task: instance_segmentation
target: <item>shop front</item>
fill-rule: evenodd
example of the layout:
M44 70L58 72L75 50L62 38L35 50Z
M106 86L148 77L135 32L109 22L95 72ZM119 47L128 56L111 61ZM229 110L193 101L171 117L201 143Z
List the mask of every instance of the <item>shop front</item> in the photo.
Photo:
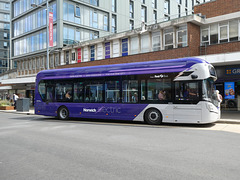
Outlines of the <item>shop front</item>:
M34 102L35 86L35 78L37 77L33 76L35 77L16 78L9 79L5 79L0 81L0 98L5 99L6 99L5 95L9 95L10 99L13 99L13 94L17 94L19 97L20 98L29 98L30 100L30 106L34 106Z
M223 101L221 106L223 110L229 110L236 111L240 111L240 65L232 65L230 66L217 66L215 67L217 74L218 78L216 82L216 89L219 90L220 93L223 97Z

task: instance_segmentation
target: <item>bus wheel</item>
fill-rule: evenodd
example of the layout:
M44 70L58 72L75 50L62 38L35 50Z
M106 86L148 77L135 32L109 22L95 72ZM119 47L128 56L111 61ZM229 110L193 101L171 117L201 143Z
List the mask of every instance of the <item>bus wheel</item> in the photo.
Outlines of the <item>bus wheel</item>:
M162 123L162 114L157 109L151 108L153 109L149 109L145 112L144 117L144 119L148 124L153 125L158 125Z
M69 117L69 113L68 109L64 106L63 106L59 108L58 111L58 118L61 120L67 120Z

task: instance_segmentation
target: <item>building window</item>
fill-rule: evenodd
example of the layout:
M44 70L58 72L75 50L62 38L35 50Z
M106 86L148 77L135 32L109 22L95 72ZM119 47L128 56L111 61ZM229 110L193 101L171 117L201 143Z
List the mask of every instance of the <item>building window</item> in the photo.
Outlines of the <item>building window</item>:
M98 28L98 13L94 11L90 11L90 26L94 28Z
M149 38L149 34L144 34L146 35L142 35L141 38L141 52L144 53L149 52L150 43Z
M4 32L4 39L7 39L8 37L8 33Z
M116 22L117 24L116 19L116 15L112 15L112 33L116 33L117 31Z
M112 0L112 12L116 12L116 0Z
M157 0L152 0L152 8L158 9L157 8Z
M110 57L110 42L106 42L108 43L105 43L105 59L111 58Z
M104 30L107 31L108 31L108 16L106 15L104 15Z
M229 41L237 41L238 39L238 33L239 29L238 26L239 28L238 21L239 20L231 20L233 21L229 21Z
M165 0L164 3L164 13L166 14L170 14L170 1L169 0Z
M186 17L188 14L188 10L189 9L185 8L185 13Z
M203 27L201 31L201 45L208 45L209 43L209 26L205 27Z
M157 51L161 50L161 38L160 31L156 32L153 32L152 35L152 43L153 51Z
M217 44L218 42L218 24L212 24L214 25L210 25L210 44Z
M178 5L178 16L180 19L181 15L181 7L182 6Z
M97 6L99 6L99 0L90 0L90 4Z
M75 16L80 18L81 17L80 8L81 7L76 6L75 11Z
M112 47L113 47L112 53L112 57L119 57L120 55L119 56L120 52L120 45L119 40L113 40L112 45L113 43Z
M178 28L177 29L177 44L178 48L181 47L186 47L187 45L187 26L182 26Z
M28 70L28 61L25 61L25 70Z
M187 9L188 5L188 0L185 0L185 6Z
M170 20L170 16L165 14L164 17L164 21L169 21Z
M142 6L141 9L141 18L142 22L147 22L147 8L144 6Z
M3 43L5 49L6 48L8 47L8 43L6 42Z
M145 0L141 0L141 3L144 4L145 4Z
M39 58L41 59L41 68L44 68L45 66L45 58L43 57Z
M128 54L128 38L124 38L126 39L122 39L122 56L127 56Z
M69 51L66 51L66 64L69 64Z
M153 13L153 19L156 24L157 22L157 11L154 10Z
M76 29L75 34L75 42L78 43L81 41L81 33L79 29Z
M220 35L219 33L220 37L219 36L220 43L227 42L228 42L228 22L222 22L224 23L219 23L219 29Z
M182 4L182 0L177 0L178 5L179 4Z
M95 45L91 46L90 45L90 50L91 56L90 57L90 61L94 61L95 59Z
M134 28L134 21L132 20L130 20L130 30L133 30Z
M130 8L129 6L130 12L130 18L134 18L134 2L132 1L130 1Z
M90 32L90 40L96 39L100 37L99 36L98 32Z
M134 37L131 37L131 54L138 54L139 52L139 40L138 36Z
M72 52L72 61L75 61L76 60L75 53L76 52Z
M174 32L173 34L173 28L169 29L164 30L164 48L165 50L169 49L173 49L174 47L174 39L173 41L174 37L173 39Z
M51 55L50 58L50 66L51 68L54 67L54 55Z

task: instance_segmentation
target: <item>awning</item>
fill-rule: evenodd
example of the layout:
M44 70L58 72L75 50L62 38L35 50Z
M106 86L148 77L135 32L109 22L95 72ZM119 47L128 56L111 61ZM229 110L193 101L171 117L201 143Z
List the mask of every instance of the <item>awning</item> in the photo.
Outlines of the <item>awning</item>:
M35 78L35 76L33 77L27 77L19 78L9 79L1 80L1 83L4 84L15 84L30 83L35 83L36 76Z
M8 90L12 89L12 86L0 86L0 90Z

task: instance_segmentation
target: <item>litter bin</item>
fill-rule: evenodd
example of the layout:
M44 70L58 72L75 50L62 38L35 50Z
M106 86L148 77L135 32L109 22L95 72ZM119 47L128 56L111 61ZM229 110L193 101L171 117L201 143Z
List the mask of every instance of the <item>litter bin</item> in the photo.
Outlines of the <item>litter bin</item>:
M29 111L30 103L30 102L29 98L19 98L16 102L16 110L19 111L23 111L21 112L25 111Z

